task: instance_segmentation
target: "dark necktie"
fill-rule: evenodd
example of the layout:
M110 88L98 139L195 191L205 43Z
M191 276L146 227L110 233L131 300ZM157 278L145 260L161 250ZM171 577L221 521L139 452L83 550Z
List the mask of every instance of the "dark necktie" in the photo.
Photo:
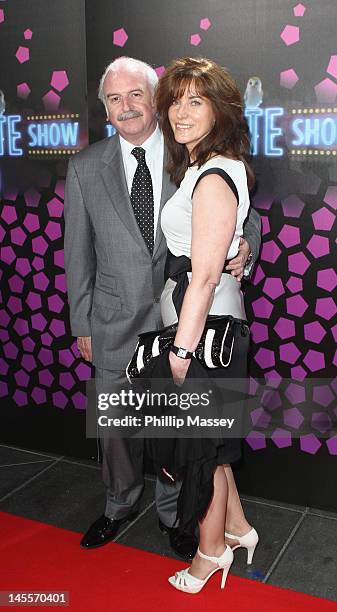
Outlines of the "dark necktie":
M142 235L151 255L153 254L154 242L154 206L152 181L150 172L145 160L145 150L140 147L135 147L131 152L137 160L138 164L132 183L131 194L131 201L135 216Z

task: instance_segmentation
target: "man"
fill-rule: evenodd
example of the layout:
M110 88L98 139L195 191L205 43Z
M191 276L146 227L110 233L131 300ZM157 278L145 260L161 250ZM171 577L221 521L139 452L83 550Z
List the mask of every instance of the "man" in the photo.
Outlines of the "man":
M166 157L162 135L158 127L153 95L157 80L156 72L148 65L130 58L119 58L109 65L102 77L98 94L105 106L108 118L118 134L88 147L70 160L66 184L65 211L65 258L72 333L78 338L78 346L83 358L94 363L97 377L118 382L124 380L126 366L134 350L138 333L162 327L159 302L164 283L164 269L166 246L159 222L160 212L164 204L173 194L176 188L165 171ZM143 487L143 441L139 439L103 439L103 478L107 488L106 512L89 528L80 545L86 548L95 548L114 539L121 525L135 517ZM178 555L188 559L194 556L197 542L193 535L179 532L179 528L173 528L179 486L164 485L158 480L156 484L156 503L161 531L169 533L171 546ZM255 210L244 231L249 241L243 240L238 257L230 263L232 273L240 280L248 254L252 254L250 265L256 260L260 243L260 219Z

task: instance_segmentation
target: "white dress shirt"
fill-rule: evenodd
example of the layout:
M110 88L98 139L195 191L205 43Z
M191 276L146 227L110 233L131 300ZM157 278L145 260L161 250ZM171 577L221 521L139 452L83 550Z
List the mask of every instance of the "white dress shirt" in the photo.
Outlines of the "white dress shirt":
M145 159L151 175L153 188L154 208L154 238L156 235L156 231L158 223L161 196L163 172L164 140L158 125L153 133L141 146L145 151ZM131 152L137 145L132 144L120 136L120 141L126 180L129 193L131 196L132 182L138 165L137 161Z

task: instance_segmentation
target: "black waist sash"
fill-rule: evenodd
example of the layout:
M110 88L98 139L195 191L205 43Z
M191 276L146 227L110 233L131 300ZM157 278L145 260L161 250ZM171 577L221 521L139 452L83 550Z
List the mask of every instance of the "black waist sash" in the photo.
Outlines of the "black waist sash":
M176 282L176 285L173 291L172 298L178 317L179 317L185 293L189 283L187 273L192 271L191 260L188 256L175 256L167 249L167 256L165 264L164 274L165 282L170 278ZM224 264L223 273L231 274L231 272L225 269L230 260L226 260Z

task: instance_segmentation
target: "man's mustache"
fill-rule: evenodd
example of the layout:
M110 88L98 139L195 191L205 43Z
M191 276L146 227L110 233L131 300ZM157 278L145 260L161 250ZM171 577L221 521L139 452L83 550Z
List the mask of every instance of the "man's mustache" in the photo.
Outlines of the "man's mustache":
M125 121L129 119L136 118L143 116L143 113L139 111L128 111L124 113L119 114L117 118L118 121Z

